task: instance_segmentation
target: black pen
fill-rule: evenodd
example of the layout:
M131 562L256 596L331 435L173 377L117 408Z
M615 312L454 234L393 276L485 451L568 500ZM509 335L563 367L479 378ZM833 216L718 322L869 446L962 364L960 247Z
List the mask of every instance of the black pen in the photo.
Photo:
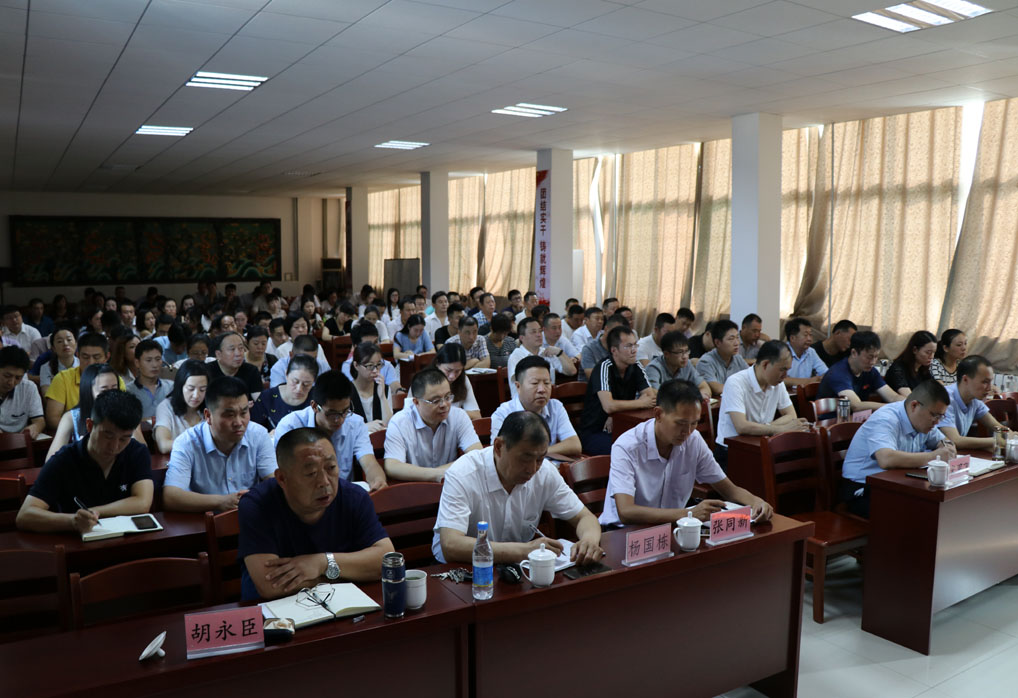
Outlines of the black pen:
M74 503L81 509L87 511L95 516L95 513L88 507L76 496L73 499Z

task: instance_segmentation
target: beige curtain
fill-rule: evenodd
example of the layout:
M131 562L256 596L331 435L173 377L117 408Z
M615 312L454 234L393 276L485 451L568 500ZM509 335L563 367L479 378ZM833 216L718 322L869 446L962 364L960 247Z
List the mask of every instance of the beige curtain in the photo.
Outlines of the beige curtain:
M449 289L464 293L476 285L478 246L483 209L483 176L449 180L449 261L450 265L449 278Z
M599 157L574 160L573 169L574 190L573 194L574 216L573 248L583 251L583 280L580 301L591 306L597 302L599 289L604 295L604 281L608 276L607 272L612 266L608 243L612 226L612 199L614 195L614 178L615 156L608 155ZM601 276L597 275L597 249L595 239L594 216L600 216L603 238ZM590 189L599 160L601 165L598 177L599 210L591 210Z
M832 323L846 317L881 334L885 355L896 356L915 330L937 328L952 258L956 228L961 126L960 107L835 124L825 129L817 173L817 191L804 276L794 311L797 315L825 317L829 292ZM828 215L830 140L834 136L834 218L832 266L833 289L827 289L827 272L830 238Z
M483 250L483 266L484 278L477 281L491 293L504 297L510 289L530 289L533 284L532 262L534 238L534 219L536 184L536 168L532 167L489 174L484 189L485 240Z
M1018 260L1018 99L989 102L985 106L972 187L967 203L962 229L952 267L938 330L955 327L964 330L969 337L968 353L985 355L998 369L1015 371L1018 352L1018 288L1014 281Z
M781 220L781 269L780 312L783 318L791 316L804 273L817 167L817 153L819 145L819 128L811 128L784 130L782 144L782 197Z
M701 330L707 323L712 322L730 311L731 183L731 139L707 142L703 144L699 214L692 288L691 307L697 316L696 327Z
M616 295L634 311L638 331L645 335L652 328L655 315L659 312L675 313L691 284L691 264L695 232L695 206L699 144L687 144L666 148L630 153L622 156L619 191L616 271L617 275Z
M396 241L396 230L399 212L399 190L384 191L368 193L368 231L370 243L369 250L369 282L379 294L384 293L384 260L394 256Z
M399 189L399 213L395 257L405 259L416 258L420 260L422 256L421 237L421 186L416 186ZM418 279L422 278L422 270L419 262L418 273Z

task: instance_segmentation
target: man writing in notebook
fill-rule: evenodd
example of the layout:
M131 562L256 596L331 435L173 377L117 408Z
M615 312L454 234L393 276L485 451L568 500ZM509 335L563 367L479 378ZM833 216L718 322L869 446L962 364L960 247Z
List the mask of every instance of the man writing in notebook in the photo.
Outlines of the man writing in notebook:
M242 560L242 596L244 600L285 596L321 582L379 580L383 555L395 549L380 523L369 496L363 489L339 478L339 466L329 434L315 428L299 428L286 433L277 444L275 478L266 480L254 487L239 502L239 541L238 558Z
M91 416L86 419L87 436L66 446L46 462L17 515L16 524L20 530L43 532L66 531L88 532L97 524L100 517L143 514L150 510L154 489L152 479L150 454L145 445L131 438L142 419L142 405L136 397L120 390L108 390L99 394L95 399Z

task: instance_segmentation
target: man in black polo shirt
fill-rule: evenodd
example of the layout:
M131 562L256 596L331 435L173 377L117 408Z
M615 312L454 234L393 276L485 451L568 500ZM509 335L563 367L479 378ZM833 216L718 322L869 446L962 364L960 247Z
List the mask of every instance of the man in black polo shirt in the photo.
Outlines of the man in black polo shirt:
M611 356L600 363L592 372L589 378L584 407L581 417L580 432L583 453L590 455L608 455L612 451L611 415L616 412L654 407L656 403L656 391L650 387L642 366L636 361L637 351L636 335L627 327L618 325L608 333L607 343Z
M206 363L210 381L221 376L232 376L238 378L245 384L249 398L255 399L263 387L260 372L255 366L245 362L245 345L242 337L237 332L226 332L216 337L215 351L216 361Z
M301 428L285 433L276 446L277 469L274 478L266 479L251 489L239 502L239 543L238 558L242 560L242 598L246 600L260 598L269 599L287 595L320 582L379 580L383 555L395 549L380 523L369 496L363 489L340 478L336 454L328 434L316 428Z
M18 529L41 532L68 531L87 532L96 525L100 517L143 514L149 511L152 502L153 488L150 454L145 445L132 439L132 434L142 420L142 405L136 397L120 390L101 392L95 399L91 417L86 419L87 436L61 449L45 464L18 513L16 521Z

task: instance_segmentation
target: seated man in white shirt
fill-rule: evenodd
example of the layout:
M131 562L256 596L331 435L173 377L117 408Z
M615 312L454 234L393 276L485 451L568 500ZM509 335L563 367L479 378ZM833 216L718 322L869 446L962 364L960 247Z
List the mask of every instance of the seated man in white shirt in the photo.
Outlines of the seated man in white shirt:
M530 317L533 310L539 303L537 292L529 291L523 295L523 309L516 314L515 319L517 324L525 318Z
M565 409L561 402L551 397L552 387L549 362L540 356L528 356L518 362L513 377L518 395L513 399L500 405L491 417L491 433L495 434L499 432L504 421L510 414L521 411L528 411L539 415L547 422L551 435L551 439L548 451L549 456L559 455L577 457L581 454L581 443Z
M2 335L5 345L16 344L31 355L33 342L42 338L40 332L30 325L24 323L19 307L15 305L8 305L3 307L2 314Z
M598 337L605 323L606 314L599 307L591 306L584 311L584 317L583 326L575 330L572 335L571 341L576 348L582 351L583 346L588 342L592 341Z
M541 320L543 328L543 332L544 340L543 347L553 346L563 350L566 356L575 360L580 358L581 353L569 339L563 336L563 324L559 315L555 313L546 312Z
M449 303L447 294L443 291L439 291L432 295L432 304L433 312L429 313L426 319L425 328L434 343L435 334L439 328L445 326L449 323L448 312Z
M32 439L36 439L45 427L44 413L39 391L35 384L23 379L30 367L30 361L27 353L19 346L0 347L0 431L11 433L21 432L27 428Z
M584 321L584 307L575 302L567 308L565 316L563 320L563 337L572 341L574 332L582 326Z
M399 303L400 314L398 319L394 321L391 320L387 322L387 328L390 337L395 337L396 334L402 330L410 316L416 312L415 300L413 296L401 297Z
M520 346L515 349L509 358L507 367L509 375L515 375L515 367L519 361L528 356L542 356L548 359L551 369L551 380L554 385L556 371L568 376L576 375L577 369L575 363L567 357L562 349L555 347L543 347L544 338L540 322L532 317L526 317L517 325ZM511 382L510 389L512 396L516 397L516 387Z
M638 340L637 345L637 359L645 368L652 359L663 354L661 343L663 336L675 329L675 317L668 313L659 313L655 319L654 329L652 333Z
M387 477L408 481L431 481L440 482L457 455L457 448L465 452L481 449L481 444L467 414L460 408L451 406L454 399L448 379L439 369L429 368L416 373L412 382L413 403L394 415L388 425L386 432L384 466Z
M726 380L721 400L717 434L717 457L722 466L727 465L727 449L725 439L740 435L757 436L766 436L792 431L805 431L809 429L806 420L797 417L783 382L791 363L791 354L787 345L777 340L770 340L760 347L754 366L734 374ZM775 412L780 412L781 416L775 419Z
M959 361L956 372L957 381L946 386L950 401L943 419L938 426L941 432L960 449L992 450L994 445L993 433L995 428L1002 426L993 416L983 401L993 390L993 368L985 357L977 355L970 355ZM992 435L985 437L972 437L967 435L975 422L984 427Z
M601 530L597 520L565 482L556 467L545 459L549 438L548 426L538 415L525 411L511 414L505 421L491 446L458 459L447 472L435 525L432 551L440 562L461 563L471 561L478 521L487 521L495 563L517 563L542 544L557 554L562 550L561 544L540 534L537 525L544 511L549 511L553 517L564 520L575 528L578 541L572 548L571 558L581 565L600 561L604 553L600 546Z
M673 522L688 515L708 522L712 513L723 510L727 501L751 506L753 519L770 520L773 510L767 502L734 483L727 478L697 429L701 410L701 394L696 386L684 380L670 380L658 389L655 417L624 433L612 446L609 478L604 507L600 520L601 525L631 524L648 525ZM707 499L691 507L687 504L695 482L711 485L724 500Z

